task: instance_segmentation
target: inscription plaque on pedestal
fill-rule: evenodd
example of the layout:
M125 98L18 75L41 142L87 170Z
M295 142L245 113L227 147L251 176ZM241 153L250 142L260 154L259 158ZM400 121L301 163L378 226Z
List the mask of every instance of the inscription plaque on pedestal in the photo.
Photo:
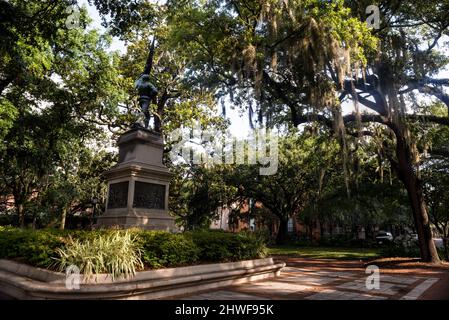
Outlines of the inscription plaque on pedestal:
M127 206L128 191L129 183L128 181L124 181L126 182L122 182L110 184L109 190L108 203L107 208L109 209L120 208L126 208Z
M137 181L135 183L135 187L133 203L133 208L158 209L165 210L165 185L156 184Z

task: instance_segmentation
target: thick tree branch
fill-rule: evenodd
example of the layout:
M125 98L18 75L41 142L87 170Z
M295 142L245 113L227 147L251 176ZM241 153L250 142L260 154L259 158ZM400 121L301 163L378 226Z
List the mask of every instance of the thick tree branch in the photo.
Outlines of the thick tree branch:
M331 128L334 120L328 118L323 115L317 114L309 114L297 116L296 121L297 125L306 123L311 122L319 122ZM425 123L434 123L444 125L449 125L449 117L441 117L429 115L406 115L405 117L407 120L418 121ZM394 127L392 123L387 117L379 115L364 114L360 116L361 123L368 123L372 122L386 125L391 128ZM343 117L343 122L346 124L355 123L357 120L357 114L350 114Z
M385 100L382 95L377 89L377 85L378 79L374 76L370 76L365 79L359 78L356 81L352 80L346 80L344 83L343 92L341 98L348 94L352 94L353 90L353 82L355 87L355 89L361 91L357 93L358 101L366 107L376 112L381 115L385 116L388 114ZM374 101L369 100L366 96L362 96L362 94L367 94L372 97Z
M322 115L318 114L309 114L305 115L301 115L296 118L296 123L301 124L312 122L318 122L323 124L330 128L334 127L333 126L333 120ZM366 123L373 122L383 124L389 126L392 124L390 122L387 118L380 115L373 115L365 114L360 116L361 123ZM350 114L343 117L343 122L346 124L355 123L357 120L357 116L354 114Z
M449 126L449 117L442 117L430 115L413 115L409 114L411 115L406 115L406 119L408 120L417 121L424 123L429 123L429 122L437 124L445 125Z
M422 93L423 93L435 96L438 99L446 105L449 112L449 95L444 93L443 91L435 87L425 86L421 88L418 90Z
M449 86L449 79L446 78L442 79L436 79L427 77L420 80L415 80L417 79L412 80L407 84L407 88L399 92L401 94L407 93L414 90L417 90L422 93L426 94L433 95L447 106L449 112L449 95L445 93L442 89L438 88L437 86Z

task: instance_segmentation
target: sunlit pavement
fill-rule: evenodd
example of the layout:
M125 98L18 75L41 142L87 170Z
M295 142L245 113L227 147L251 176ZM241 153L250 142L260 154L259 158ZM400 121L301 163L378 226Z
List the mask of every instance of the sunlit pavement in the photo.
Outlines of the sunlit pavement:
M438 282L448 280L443 278L448 274L444 272L420 273L384 273L380 269L379 288L368 288L366 284L367 278L370 274L366 274L364 268L359 268L343 263L343 267L338 268L329 268L333 270L323 270L314 266L297 266L293 263L288 263L287 267L282 270L281 276L271 279L237 285L206 292L173 298L189 300L300 300L412 300L419 299ZM336 261L329 260L329 264L339 265ZM321 260L325 265L327 260Z

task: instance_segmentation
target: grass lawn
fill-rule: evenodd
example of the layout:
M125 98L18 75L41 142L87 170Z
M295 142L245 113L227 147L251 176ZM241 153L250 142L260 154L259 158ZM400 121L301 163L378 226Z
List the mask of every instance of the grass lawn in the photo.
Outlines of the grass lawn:
M269 255L281 255L296 256L306 258L314 258L337 259L345 260L346 259L361 259L361 260L377 258L381 256L379 248L353 248L331 247L308 247L286 246L274 246L269 248Z

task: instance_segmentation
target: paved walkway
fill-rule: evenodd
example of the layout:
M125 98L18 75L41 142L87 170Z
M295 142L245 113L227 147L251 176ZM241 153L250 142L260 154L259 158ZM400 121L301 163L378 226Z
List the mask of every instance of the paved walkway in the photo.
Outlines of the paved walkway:
M449 292L444 292L435 295L438 285L449 280L447 271L435 270L398 269L380 268L380 288L369 290L366 285L367 275L363 263L359 261L341 261L321 259L317 260L286 258L287 267L283 269L280 277L232 286L219 289L175 298L189 300L281 300L411 300L421 299L427 295L433 299L449 299Z

